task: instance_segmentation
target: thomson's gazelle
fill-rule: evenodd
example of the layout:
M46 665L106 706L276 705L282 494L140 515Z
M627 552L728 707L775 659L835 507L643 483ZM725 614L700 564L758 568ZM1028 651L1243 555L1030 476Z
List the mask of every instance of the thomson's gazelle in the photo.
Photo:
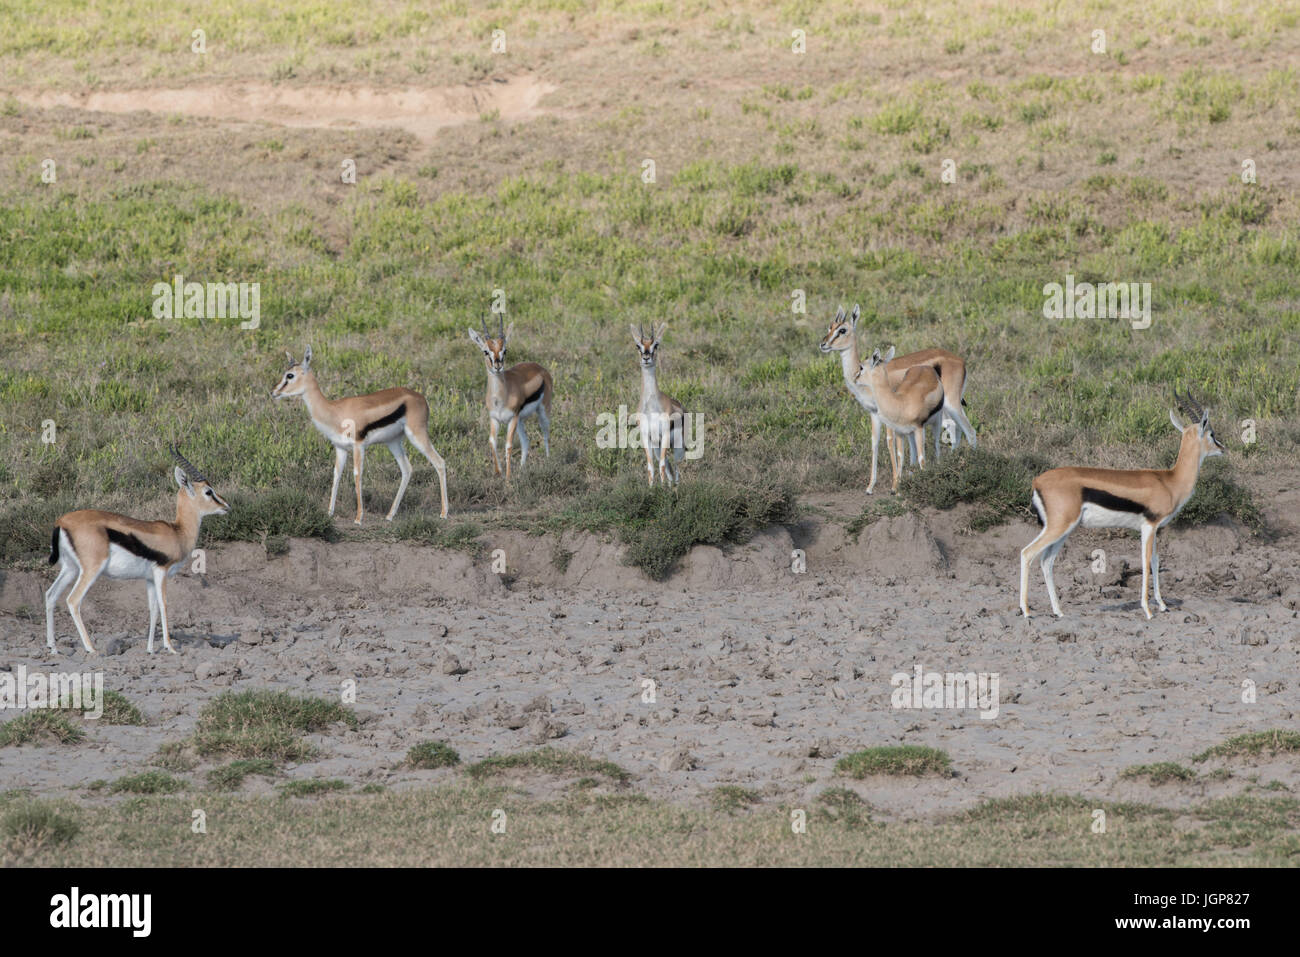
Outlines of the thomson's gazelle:
M895 353L892 346L884 356L877 350L856 377L857 385L870 388L877 407L877 415L897 436L910 442L915 439L920 467L925 468L924 428L929 425L935 429L937 455L940 416L945 406L944 388L938 374L928 365L915 365L908 369L897 384L891 383L887 365ZM896 493L904 460L904 448L899 443L896 449L891 449L891 462L893 474L892 488Z
M923 365L933 368L943 384L944 395L943 422L954 450L959 446L961 433L973 447L976 443L975 433L962 409L967 381L966 365L962 358L951 352L940 349L926 349L892 359L885 365L890 384L898 385L912 366ZM821 353L839 352L841 359L843 379L850 392L871 417L872 435L872 457L871 472L867 493L873 492L877 478L877 464L880 424L876 403L869 388L858 383L858 374L862 367L855 332L861 309L856 305L851 315L846 316L843 307L838 310L819 346ZM909 441L914 461L916 456L915 441ZM892 444L891 433L886 433L887 444ZM937 450L939 437L936 432L935 439Z
M1091 528L1128 528L1141 532L1143 580L1141 606L1149 620L1152 616L1148 602L1148 581L1153 580L1156 603L1161 611L1167 610L1160 591L1156 533L1177 515L1192 495L1203 459L1223 454L1225 447L1216 439L1209 424L1209 415L1189 394L1182 398L1174 397L1180 409L1194 421L1185 424L1172 409L1169 420L1182 436L1178 456L1173 469L1122 470L1070 467L1051 469L1033 481L1031 501L1044 526L1039 535L1021 551L1020 609L1029 618L1027 599L1029 563L1038 556L1054 614L1062 616L1054 584L1052 564L1070 534L1079 524Z
M341 476L350 450L352 454L357 508L355 523L361 525L363 516L362 475L366 445L385 444L394 456L401 472L400 485L386 518L391 521L399 508L412 472L403 444L404 436L427 458L438 474L441 496L441 517L447 518L448 510L445 463L428 438L429 406L424 396L410 389L394 388L370 394L334 400L325 397L310 366L313 351L309 345L300 364L286 351L290 364L272 394L273 398L302 397L313 424L335 447L335 463L329 509L330 516L334 514Z
M147 651L153 653L156 623L161 614L163 643L167 651L176 653L170 641L165 590L167 576L174 575L191 555L197 541L201 520L208 514L227 514L229 507L194 466L172 449L177 465L173 474L178 487L175 521L143 521L98 509L68 512L56 521L52 536L50 564L60 563L59 573L45 595L48 650L56 654L53 610L61 594L73 584L66 604L87 653L95 653L79 610L84 596L102 573L113 579L143 579L146 585L150 615Z
M656 469L652 450L658 449L658 472L661 483L668 482L675 485L679 479L677 464L685 457L684 438L684 409L679 402L660 391L657 382L656 354L667 326L665 322L656 332L652 323L651 336L646 336L643 329L629 326L641 361L642 383L638 414L639 429L646 456L649 484L654 485ZM673 450L671 461L668 455L670 445Z
M524 420L536 415L541 430L545 453L549 458L549 428L553 383L549 372L537 363L527 362L505 368L506 345L515 327L503 328L503 321L498 319L498 336L491 338L485 323L481 333L472 327L468 328L469 338L483 351L488 377L485 403L489 416L489 441L495 473L502 474L497 451L498 426L504 422L507 427L505 451L506 463L505 476L510 479L513 436L518 433L521 451L521 469L525 464L530 447Z

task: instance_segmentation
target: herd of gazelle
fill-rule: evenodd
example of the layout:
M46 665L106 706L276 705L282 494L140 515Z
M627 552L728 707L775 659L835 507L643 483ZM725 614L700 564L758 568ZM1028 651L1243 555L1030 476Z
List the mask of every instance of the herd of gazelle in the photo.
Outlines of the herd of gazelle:
M1021 552L1020 608L1026 619L1029 562L1039 557L1054 614L1062 616L1053 580L1053 563L1074 528L1130 528L1140 532L1143 576L1141 607L1149 619L1148 589L1152 583L1158 609L1167 610L1160 591L1156 533L1176 516L1192 495L1203 460L1226 451L1210 428L1208 412L1189 394L1175 399L1187 422L1172 410L1169 418L1182 439L1174 468L1125 470L1073 467L1050 469L1033 480L1031 500L1044 528ZM184 566L193 551L204 516L227 514L229 507L200 472L173 448L177 492L175 521L143 521L107 511L79 510L60 516L53 529L50 563L61 566L45 597L48 649L55 654L54 609L59 597L72 585L66 604L86 652L95 653L79 610L86 593L99 577L145 580L150 614L147 651L153 653L155 628L161 617L164 648L174 653L167 620L166 580ZM963 436L973 448L977 437L965 413L966 364L960 356L942 349L927 349L899 357L876 350L866 364L861 363L855 333L861 310L856 306L849 316L841 307L820 344L821 353L839 352L845 386L870 417L872 457L868 494L875 490L880 432L884 428L895 493L908 456L925 468L925 427L932 428L936 459L944 430L954 451ZM272 393L273 398L302 398L314 427L335 447L335 462L329 512L334 515L340 480L351 453L359 525L363 519L362 478L366 446L386 444L398 463L402 478L386 519L393 520L413 472L403 445L408 439L438 472L442 518L448 517L446 465L428 437L429 404L423 394L401 387L331 401L324 395L311 368L312 350L308 345L300 362L286 352L290 364ZM523 468L530 448L524 419L536 416L548 457L553 383L549 371L534 362L505 366L506 345L514 328L499 321L497 335L470 327L469 338L484 354L488 380L485 401L489 422L489 443L495 473L502 474L496 445L501 424L506 426L505 477L510 478L513 438L519 435ZM641 366L640 429L649 481L677 485L683 452L684 406L659 389L656 360L667 324L650 330L630 327Z

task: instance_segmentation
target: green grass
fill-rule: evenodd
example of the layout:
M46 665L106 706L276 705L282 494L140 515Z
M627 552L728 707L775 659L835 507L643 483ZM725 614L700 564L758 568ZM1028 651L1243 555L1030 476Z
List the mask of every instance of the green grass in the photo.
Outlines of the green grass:
M1150 784L1157 785L1175 781L1188 781L1196 779L1196 772L1174 762L1158 762L1160 763L1132 766L1124 769L1119 777L1126 779L1136 779L1145 778Z
M1193 762L1200 763L1215 757L1228 758L1270 756L1282 753L1291 753L1300 752L1300 732L1279 729L1249 733L1233 737L1192 757Z
M236 760L222 766L208 770L206 775L208 786L214 790L223 791L238 791L247 777L254 775L266 777L275 777L279 772L274 762L264 758Z
M168 794L186 790L190 786L184 780L178 779L162 771L147 771L134 775L125 776L114 781L109 786L109 792L114 793L147 794Z
M922 746L906 745L902 746L885 746L870 748L847 755L837 761L835 767L836 773L860 779L874 774L917 776L932 774L946 776L951 774L951 761L948 755L940 750Z
M842 790L831 789L806 804L753 805L744 813L674 805L631 792L612 794L585 790L537 801L506 787L457 780L439 787L361 794L338 793L321 802L218 794L203 795L210 831L200 840L175 840L174 822L190 818L193 796L145 796L80 809L74 816L63 804L42 803L30 812L25 798L0 799L0 829L28 837L0 843L0 866L32 861L34 849L62 840L61 853L87 866L216 866L236 859L249 866L645 866L816 866L1004 867L1009 866L1297 866L1300 801L1286 796L1239 796L1174 810L1065 795L1032 794L988 801L968 811L920 820L872 821L868 807ZM506 833L488 834L488 822L497 808L505 813ZM807 832L793 834L790 820L797 809L808 813ZM1106 831L1093 832L1097 810L1105 811Z
M493 756L466 767L464 772L473 780L483 780L509 771L520 770L534 771L559 776L584 776L599 775L619 784L626 784L632 778L628 772L612 762L594 759L586 755L544 747L533 751L516 754Z
M594 530L614 526L627 546L624 561L639 568L656 581L666 578L691 547L698 544L721 546L742 543L764 526L792 522L797 514L793 492L787 485L759 483L741 484L685 479L676 489L648 485L629 477L607 490L592 493L570 511L570 518L580 526Z
M424 769L430 769L453 766L460 763L460 757L458 753L443 741L431 741L420 743L411 747L408 751L405 762L412 767Z
M111 690L104 690L101 701L102 713L94 722L111 725L143 726L147 723L142 712L123 695L119 692ZM73 702L70 696L65 696L59 707L66 709L71 708ZM85 704L83 699L83 709Z
M62 744L76 744L84 739L85 733L64 714L50 709L41 709L26 712L0 725L0 747L29 744L57 743Z
M714 810L732 813L752 806L761 803L761 797L756 791L736 785L721 785L710 791L710 805Z
M359 722L354 712L346 706L321 698L295 696L283 691L253 690L242 692L224 692L207 703L200 712L192 737L193 747L203 757L226 756L247 759L264 759L276 762L300 761L312 755L314 750L301 736L303 732L322 730L336 723L355 729Z
M286 539L290 537L319 538L330 542L338 538L333 522L320 500L298 489L274 489L256 496L229 496L231 510L228 515L216 517L205 523L204 530L210 541L266 541L271 552L270 539Z
M1260 532L1268 531L1263 516L1250 491L1225 474L1223 469L1206 467L1199 477L1194 493L1175 520L1175 524L1182 526L1193 526L1213 522L1225 516L1234 519L1253 531Z
M314 778L289 781L282 785L280 789L281 794L288 797L307 797L349 789L350 785L344 781L336 779L324 779Z
M0 816L0 834L4 835L15 856L32 853L48 847L67 843L73 840L82 828L77 816L49 802L30 800L23 800L6 808Z
M1032 478L1048 467L1042 459L1029 455L1005 456L981 446L975 449L963 446L957 453L943 456L937 464L929 464L927 469L908 472L900 482L899 491L904 500L915 507L949 509L960 504L973 506L965 526L972 531L982 531L1016 517L1032 518L1030 499Z

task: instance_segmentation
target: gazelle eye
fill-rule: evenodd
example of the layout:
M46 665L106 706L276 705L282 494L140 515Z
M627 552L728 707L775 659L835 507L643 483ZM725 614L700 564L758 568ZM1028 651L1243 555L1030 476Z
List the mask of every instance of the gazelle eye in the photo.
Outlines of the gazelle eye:
M291 380L295 377L293 373L288 373L286 376L286 380Z
M210 498L213 497L213 493L211 489L210 488L206 490L205 491L205 495Z

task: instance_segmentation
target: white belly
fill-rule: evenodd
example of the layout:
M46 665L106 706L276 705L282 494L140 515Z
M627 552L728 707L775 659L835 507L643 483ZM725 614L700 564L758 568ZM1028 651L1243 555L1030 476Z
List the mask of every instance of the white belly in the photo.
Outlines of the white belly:
M109 545L109 560L104 572L109 578L118 579L148 579L152 577L154 566L147 560L114 543Z
M1140 531L1145 520L1140 513L1112 510L1093 503L1085 503L1082 508L1080 524L1087 528L1108 528L1119 527Z

